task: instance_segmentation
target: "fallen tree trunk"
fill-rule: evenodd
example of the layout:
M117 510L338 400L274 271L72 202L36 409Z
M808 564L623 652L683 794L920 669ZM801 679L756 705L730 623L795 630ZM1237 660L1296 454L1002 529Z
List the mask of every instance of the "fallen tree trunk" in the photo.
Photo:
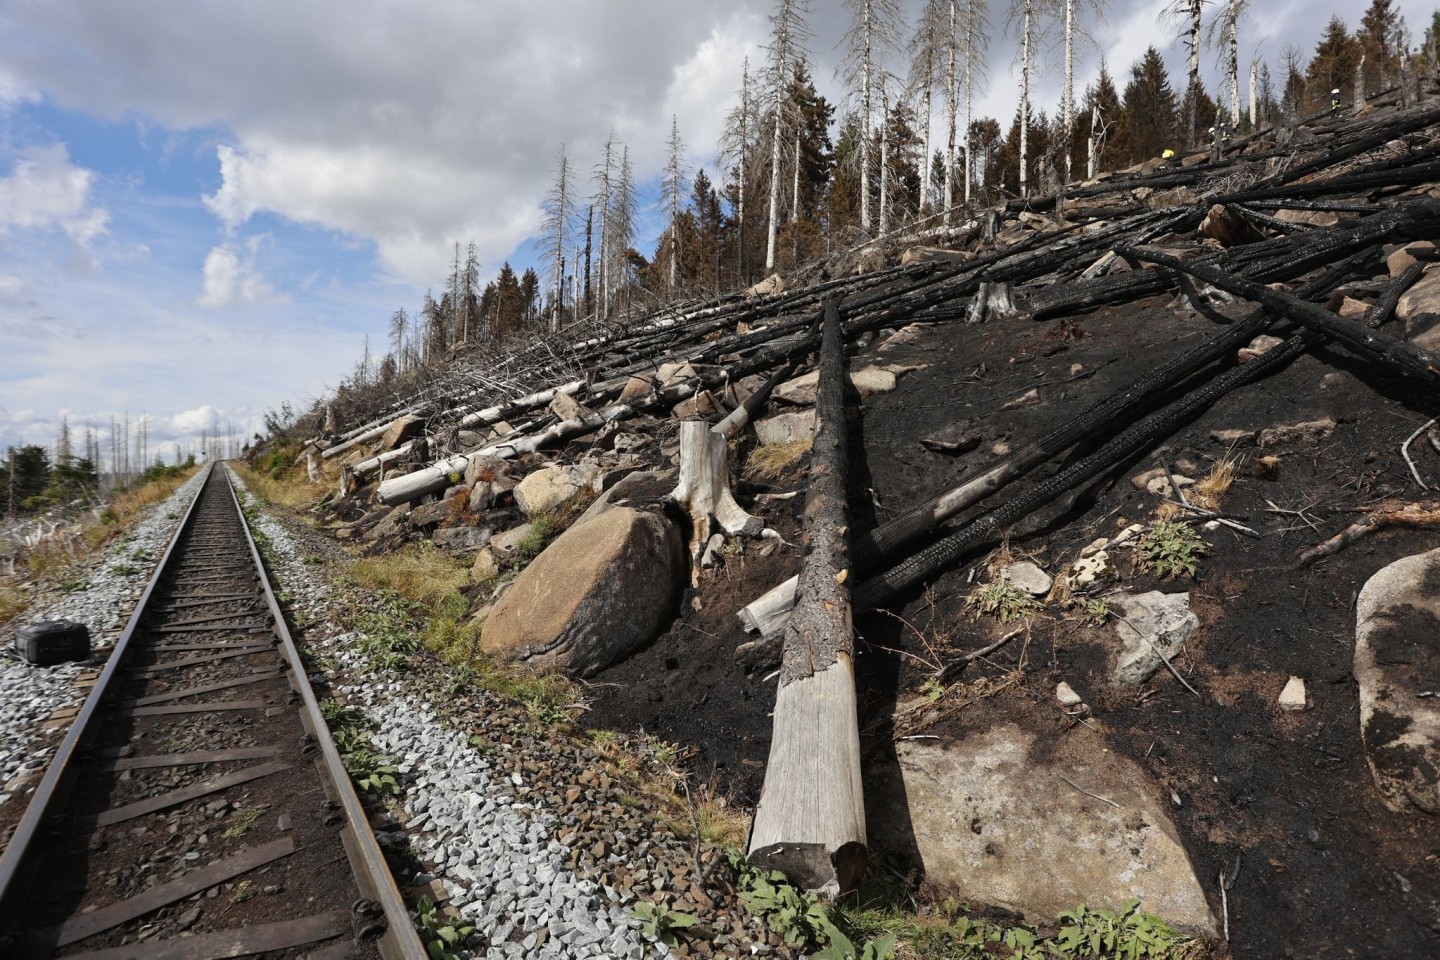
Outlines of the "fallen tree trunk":
M1258 283L1241 278L1212 266L1184 261L1167 254L1135 248L1122 248L1121 254L1168 267L1202 279L1221 289L1263 305L1273 312L1293 320L1344 345L1361 356L1428 383L1440 383L1440 359L1408 342L1379 335L1366 325Z
M1378 147L1404 134L1416 131L1440 121L1440 108L1433 108L1404 116L1350 143L1280 173L1268 184L1262 184L1254 193L1263 192L1265 186L1277 186L1289 183Z
M817 400L817 430L813 445L804 521L805 559L801 574L801 599L785 635L783 664L774 714L774 729L763 789L757 806L748 849L750 861L764 868L780 869L796 886L835 895L855 889L866 864L866 838L853 658L853 636L847 580L850 572L846 546L846 432L843 393L843 339L838 311L833 300L826 303Z

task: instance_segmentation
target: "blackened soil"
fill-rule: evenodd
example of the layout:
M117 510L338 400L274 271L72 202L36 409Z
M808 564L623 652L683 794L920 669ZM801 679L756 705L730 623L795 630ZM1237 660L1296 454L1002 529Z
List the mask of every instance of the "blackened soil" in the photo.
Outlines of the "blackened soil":
M1158 450L1177 472L1199 478L1228 452L1209 433L1331 418L1338 426L1322 440L1232 450L1239 473L1222 509L1262 534L1255 540L1224 528L1202 534L1210 546L1193 581L1164 581L1134 571L1127 549L1112 555L1125 591L1187 590L1202 626L1175 662L1198 696L1162 670L1143 689L1120 691L1107 684L1114 632L1049 602L1028 633L960 675L968 690L999 688L933 720L923 733L945 737L1012 718L1063 735L1073 721L1057 714L1053 685L1064 679L1084 695L1113 748L1141 763L1168 804L1219 916L1218 874L1240 867L1227 899L1234 957L1440 957L1440 824L1421 813L1394 815L1381 805L1361 748L1356 687L1351 677L1355 598L1368 576L1395 559L1434 547L1435 533L1386 529L1307 569L1296 568L1297 554L1337 533L1376 501L1420 499L1397 448L1440 404L1336 348L1320 348L1258 382L1231 392L1178 431ZM1006 447L1017 448L1220 330L1220 320L1178 307L1166 296L1061 322L1010 321L934 327L881 355L873 349L852 361L926 365L902 376L897 391L867 397L852 433L852 496L857 528L884 521L994 463ZM705 576L679 621L646 652L596 678L591 725L644 731L695 746L700 776L715 775L739 800L754 801L768 747L775 680L748 675L732 661L743 635L734 611L796 570L797 547L762 557L749 545L744 556ZM977 552L883 612L857 618L861 719L869 753L888 749L896 708L914 703L938 666L1005 633L993 620L973 621L964 603L994 556ZM1159 465L1154 450L1009 532L1007 550L1058 573L1089 541L1153 519L1161 500L1129 482L1132 475ZM920 442L945 427L979 433L981 442L961 455L933 452ZM1305 679L1313 706L1303 714L1281 713L1275 699L1291 674ZM798 498L755 508L790 541L797 541ZM1440 454L1417 442L1412 448L1421 475L1440 480ZM801 489L803 463L775 488ZM1002 408L1034 389L1040 403ZM1259 456L1278 456L1278 465L1262 472ZM1026 489L1023 480L984 507Z

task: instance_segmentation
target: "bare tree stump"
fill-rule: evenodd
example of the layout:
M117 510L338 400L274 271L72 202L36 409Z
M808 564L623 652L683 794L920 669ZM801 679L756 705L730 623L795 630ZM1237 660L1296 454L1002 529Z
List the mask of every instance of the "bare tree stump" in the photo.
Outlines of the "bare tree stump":
M799 583L799 600L785 632L783 666L774 714L774 729L765 780L752 828L748 856L757 865L780 870L797 886L835 896L856 887L865 869L866 840L854 674L846 510L846 472L842 337L838 310L833 300L826 302L817 402L817 420L805 514L806 552Z
M685 509L691 520L690 552L692 561L692 586L698 585L698 575L705 548L717 526L727 534L757 536L762 532L763 524L740 507L731 493L728 469L728 449L725 435L714 431L707 421L692 420L680 424L680 475L671 499Z

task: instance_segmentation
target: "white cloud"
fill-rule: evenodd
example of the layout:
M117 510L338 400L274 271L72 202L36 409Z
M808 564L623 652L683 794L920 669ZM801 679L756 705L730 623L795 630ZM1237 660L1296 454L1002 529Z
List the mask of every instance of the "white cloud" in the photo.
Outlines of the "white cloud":
M221 412L209 404L183 411L168 418L166 422L167 435L171 436L197 434L211 429L212 423L217 423L221 418Z
M248 239L243 245L231 241L211 249L203 265L203 292L196 302L205 307L222 307L240 303L272 303L285 301L266 280L256 263L262 236L255 236Z
M694 167L709 167L712 181L716 180L713 159L715 148L723 134L726 115L736 100L741 81L741 66L747 56L751 59L752 79L758 71L767 29L764 20L757 15L736 14L729 20L714 27L710 35L698 45L688 59L676 65L662 105L662 115L678 117L681 136L687 146L688 160ZM715 109L716 105L725 106L723 110Z
M8 176L0 177L0 233L11 233L23 230L62 229L81 249L87 249L95 239L106 232L109 216L105 210L92 205L90 194L96 175L93 171L72 165L65 144L56 143L46 147L33 148L23 153Z

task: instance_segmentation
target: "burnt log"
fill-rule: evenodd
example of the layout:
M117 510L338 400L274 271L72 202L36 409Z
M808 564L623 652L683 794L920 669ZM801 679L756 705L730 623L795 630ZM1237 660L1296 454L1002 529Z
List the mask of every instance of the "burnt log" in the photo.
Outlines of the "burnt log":
M1230 354L1267 328L1274 321L1264 309L1256 309L1204 344L1165 363L1141 379L1064 422L1048 434L1018 450L992 468L856 538L854 545L855 568L861 575L877 568L889 557L936 526L991 495L1082 440L1100 435L1113 424L1127 419L1156 396L1171 389L1206 366ZM737 614L746 628L773 638L784 625L793 607L797 580L792 577L747 605ZM1351 256L1300 288L1299 296L1323 296L1350 276L1355 263L1371 254L1366 250ZM755 662L773 661L774 654L752 649L746 653Z
M1223 290L1265 306L1269 310L1334 339L1361 356L1428 383L1440 383L1440 359L1406 341L1393 339L1379 334L1364 323L1346 318L1300 299L1209 265L1183 261L1165 253L1126 247L1121 254L1183 272L1206 281Z

